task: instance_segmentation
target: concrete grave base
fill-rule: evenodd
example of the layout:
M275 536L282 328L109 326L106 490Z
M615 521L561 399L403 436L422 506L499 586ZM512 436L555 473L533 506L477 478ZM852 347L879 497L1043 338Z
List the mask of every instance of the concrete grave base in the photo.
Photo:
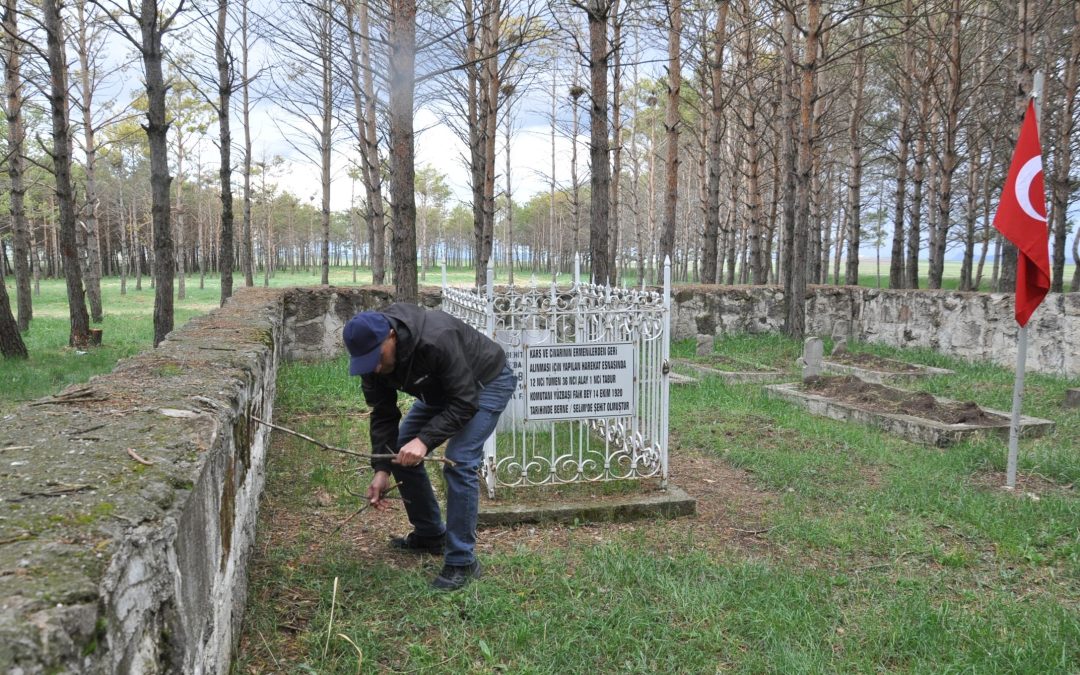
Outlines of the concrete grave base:
M692 371L703 376L720 378L728 384L747 383L774 382L789 377L789 375L778 370L761 368L761 369L738 371L725 371L707 366L685 359L674 359L673 362L677 368Z
M983 408L984 412L1000 419L1000 423L993 426L983 426L964 424L949 424L908 415L874 412L864 410L853 405L801 390L799 384L777 384L764 387L769 396L791 402L804 408L813 414L843 421L853 421L878 427L912 442L946 447L975 434L992 433L1008 437L1010 425L1010 413ZM1033 417L1021 416L1021 435L1026 436L1038 436L1053 431L1053 421ZM947 403L948 399L935 397L938 402Z
M885 384L900 382L937 375L949 375L955 373L952 370L921 365L917 366L918 370L912 370L898 371L873 369L831 361L825 358L823 365L826 372L844 375L852 375L868 383ZM895 364L899 367L909 365L901 361L882 358L880 360L889 363Z
M526 523L563 522L623 522L642 519L669 518L696 514L696 501L680 488L670 486L665 490L611 497L600 500L588 497L532 503L516 503L481 500L478 523L482 526L503 526Z

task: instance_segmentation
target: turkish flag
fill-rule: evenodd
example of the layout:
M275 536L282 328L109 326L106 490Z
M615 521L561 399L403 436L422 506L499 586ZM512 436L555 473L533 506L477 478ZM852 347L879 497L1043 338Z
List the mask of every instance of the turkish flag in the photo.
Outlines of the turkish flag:
M1050 288L1050 267L1048 249L1048 233L1042 157L1033 100L1028 106L994 221L992 225L1018 249L1016 285L1015 317L1020 327L1025 325Z

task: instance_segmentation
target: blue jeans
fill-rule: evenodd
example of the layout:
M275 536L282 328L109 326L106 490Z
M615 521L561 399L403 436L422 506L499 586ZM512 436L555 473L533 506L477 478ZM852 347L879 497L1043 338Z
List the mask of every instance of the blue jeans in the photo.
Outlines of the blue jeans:
M392 473L400 485L399 489L411 524L419 537L437 537L446 534L445 563L458 566L473 564L479 499L479 470L482 463L484 443L494 430L500 415L516 388L516 377L507 366L494 380L482 388L479 394L479 411L446 445L445 456L454 462L456 466L444 465L447 492L446 523L444 527L439 506L423 463L413 467L392 466ZM399 427L398 448L415 438L430 419L441 412L442 408L416 400Z

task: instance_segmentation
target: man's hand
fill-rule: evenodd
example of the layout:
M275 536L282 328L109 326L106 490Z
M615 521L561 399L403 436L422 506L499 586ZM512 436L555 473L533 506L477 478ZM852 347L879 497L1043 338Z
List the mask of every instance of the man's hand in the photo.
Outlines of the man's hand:
M389 485L389 473L385 471L377 471L374 476L368 488L366 497L371 505L378 510L382 511L390 507L389 501L385 499L384 493L386 492Z
M398 464L404 466L415 466L421 463L426 456L428 451L427 446L416 437L399 450L397 457L392 460L392 463Z

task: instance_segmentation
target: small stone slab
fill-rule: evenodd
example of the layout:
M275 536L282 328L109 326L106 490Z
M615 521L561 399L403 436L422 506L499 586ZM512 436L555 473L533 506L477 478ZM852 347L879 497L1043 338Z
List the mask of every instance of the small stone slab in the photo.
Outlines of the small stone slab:
M691 370L703 376L721 378L728 384L770 382L785 378L787 374L775 369L748 364L747 368L754 368L754 370L736 371L724 371L684 359L673 359L674 364L680 368ZM670 374L674 377L675 373Z
M696 514L696 501L680 488L670 485L666 490L607 498L601 501L594 498L569 499L530 504L513 503L481 500L478 523L481 526L504 526L522 523L621 522L644 519L669 518Z
M847 403L801 390L799 384L775 384L765 386L767 395L799 405L813 414L843 421L852 421L878 427L912 442L943 447L947 447L977 433L993 433L1008 439L1011 415L1005 412L982 408L985 413L1000 419L1000 424L992 425L950 424L908 415L867 411ZM1040 418L1021 416L1021 435L1027 437L1043 435L1053 430L1054 422ZM935 397L939 403L953 403L950 399Z
M824 370L829 373L855 376L867 383L882 384L887 384L891 382L902 382L925 377L939 375L950 375L955 372L948 369L912 364L892 359L881 358L880 361L895 364L899 367L915 365L919 370L880 370L836 362L827 359L823 361Z
M693 377L673 372L668 373L669 383L675 385L682 385L695 384L700 383L698 379Z
M1065 394L1064 405L1068 408L1075 408L1080 407L1080 388L1075 388L1071 389L1067 389Z

